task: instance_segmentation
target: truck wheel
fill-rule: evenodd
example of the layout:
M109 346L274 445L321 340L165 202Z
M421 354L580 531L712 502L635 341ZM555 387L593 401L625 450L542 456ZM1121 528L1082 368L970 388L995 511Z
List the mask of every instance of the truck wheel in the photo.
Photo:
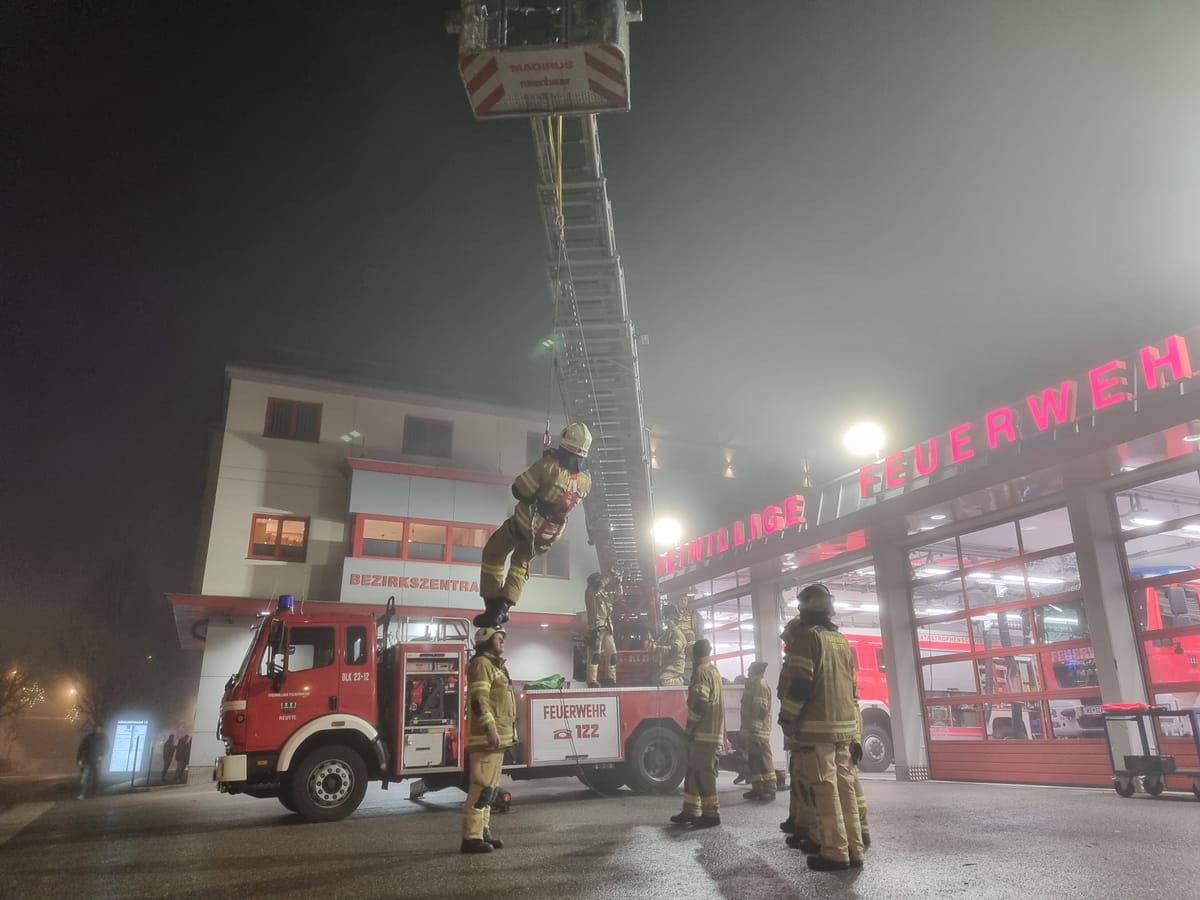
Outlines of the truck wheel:
M1113 785L1116 792L1122 797L1127 798L1132 797L1136 789L1136 781L1132 778L1113 778Z
M1156 797L1162 794L1165 788L1165 779L1159 776L1144 777L1143 786L1147 794Z
M894 762L894 754L891 734L877 723L863 726L861 743L863 750L863 758L859 765L861 771L871 773L883 772Z
M627 773L623 765L610 768L584 768L577 777L582 784L600 795L611 795L620 789L626 782Z
M671 793L679 786L686 772L687 758L684 740L677 732L662 726L653 726L642 731L631 741L627 759L627 784L637 793Z
M293 813L297 812L296 806L291 793L290 785L285 784L282 787L278 798L281 804L288 810Z
M291 798L296 812L310 822L326 822L339 820L349 815L360 805L367 787L366 766L357 752L343 745L326 745L314 749L303 758L290 775Z

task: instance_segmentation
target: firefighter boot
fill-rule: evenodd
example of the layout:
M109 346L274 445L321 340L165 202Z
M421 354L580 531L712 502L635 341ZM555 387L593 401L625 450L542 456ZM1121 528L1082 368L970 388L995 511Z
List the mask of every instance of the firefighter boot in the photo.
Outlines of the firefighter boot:
M490 828L485 828L482 840L491 846L495 850L503 849L504 843L500 838L496 837L490 832Z
M689 824L700 818L693 814L685 812L681 812L670 817L670 821L674 824L683 825Z
M470 853L474 854L483 853L489 853L493 851L493 845L482 839L463 839L460 848L460 853Z
M485 611L477 615L473 620L473 624L477 627L498 627L508 620L508 609L515 604L504 598L484 598Z

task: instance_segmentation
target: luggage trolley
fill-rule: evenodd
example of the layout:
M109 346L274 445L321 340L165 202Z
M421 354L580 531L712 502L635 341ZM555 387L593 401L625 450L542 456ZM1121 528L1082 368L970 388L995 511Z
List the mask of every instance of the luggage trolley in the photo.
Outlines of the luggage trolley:
M1103 704L1102 709L1105 725L1105 734L1114 775L1114 788L1120 796L1128 798L1135 793L1139 776L1146 794L1157 797L1165 790L1167 775L1191 778L1193 794L1200 800L1200 770L1181 770L1177 768L1175 756L1160 754L1159 737L1160 729L1155 727L1154 721L1170 718L1182 718L1188 721L1197 756L1200 757L1200 709L1176 710L1139 704Z

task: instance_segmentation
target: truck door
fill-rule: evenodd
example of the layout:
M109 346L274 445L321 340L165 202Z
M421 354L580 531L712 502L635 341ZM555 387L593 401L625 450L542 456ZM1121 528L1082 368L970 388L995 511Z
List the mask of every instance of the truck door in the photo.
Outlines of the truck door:
M298 625L287 628L286 657L284 675L277 692L271 694L270 699L279 701L279 722L286 726L283 730L289 734L298 726L322 715L339 710L339 668L337 664L337 631L333 625Z

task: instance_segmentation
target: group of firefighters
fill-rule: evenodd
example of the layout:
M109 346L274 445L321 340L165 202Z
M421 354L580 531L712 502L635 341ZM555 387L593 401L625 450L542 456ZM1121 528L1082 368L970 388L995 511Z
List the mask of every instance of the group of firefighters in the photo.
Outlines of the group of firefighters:
M812 584L798 593L799 614L787 624L782 635L785 654L775 693L781 703L778 718L790 756L791 787L789 816L781 825L789 845L807 852L807 866L819 870L861 868L868 837L865 800L856 770L861 758L861 722L852 650L834 623L833 596L824 584ZM497 797L504 752L515 744L516 700L503 657L509 609L518 603L532 558L547 551L563 532L569 513L590 491L591 479L585 470L591 435L585 424L573 423L564 428L556 448L549 449L512 483L517 506L483 548L480 585L486 611L476 616L475 653L469 665L467 749L470 787L464 808L461 852L488 853L504 845L490 830L490 813ZM671 817L671 823L706 829L720 824L716 777L719 753L725 742L722 679L713 662L711 643L701 636L696 614L668 605L662 610L666 629L652 644L660 654L659 685L683 685L689 656L692 662L687 703L688 757L681 812ZM777 780L770 748L772 696L765 682L766 662L752 662L743 696L741 742L747 754L752 789L743 795L750 800L774 800ZM587 686L615 685L617 660L612 611L622 589L616 572L589 575L585 598L588 617ZM600 664L605 663L605 680L599 680Z

